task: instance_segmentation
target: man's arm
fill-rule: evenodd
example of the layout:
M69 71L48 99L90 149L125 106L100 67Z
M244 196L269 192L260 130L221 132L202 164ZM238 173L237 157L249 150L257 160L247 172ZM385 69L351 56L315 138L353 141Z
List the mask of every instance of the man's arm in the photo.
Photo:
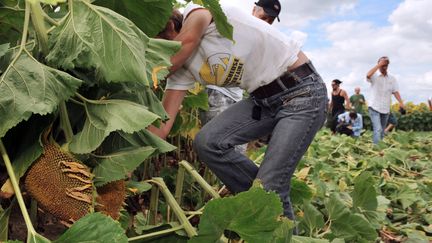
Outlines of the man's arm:
M399 103L399 107L404 108L404 104L399 92L400 91L397 91L393 92L394 97L396 98Z
M367 81L371 81L370 80L375 73L377 71L383 66L388 64L388 60L386 59L382 59L384 60L380 60L377 65L376 65L370 70L369 71L367 74Z
M169 89L165 91L164 96L162 102L163 106L167 113L169 117L169 120L162 124L161 124L160 128L155 127L153 126L149 127L149 131L150 131L156 135L163 139L165 139L169 133L173 125L178 112L187 91L185 90L173 90Z
M348 109L348 111L351 107L351 105L350 100L346 91L344 90L342 90L341 94L344 98L345 99L346 109Z
M172 65L170 69L171 72L174 72L181 67L182 67L187 60L192 54L197 47L199 46L201 39L204 34L206 29L211 22L212 16L207 9L198 9L191 12L187 17L185 21L179 34L175 38L176 41L180 41L182 45L180 50L171 58Z

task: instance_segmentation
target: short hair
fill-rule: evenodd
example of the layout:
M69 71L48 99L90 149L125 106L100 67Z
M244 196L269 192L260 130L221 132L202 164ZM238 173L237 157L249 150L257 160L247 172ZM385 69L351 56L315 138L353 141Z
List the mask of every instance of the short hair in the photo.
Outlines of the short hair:
M180 32L183 22L183 16L180 12L179 10L175 9L172 12L172 14L168 20L166 25L157 35L158 37L166 39L164 38L165 34L168 30L168 28L170 25L170 23L173 23L174 27L174 29L176 32Z
M386 59L389 60L388 56L383 56L379 58L378 61L378 62L382 60L382 59Z
M355 120L355 118L356 120L358 116L356 112L354 111L350 111L349 116L350 118Z
M340 84L343 82L338 79L333 79L335 80L331 81L339 85Z

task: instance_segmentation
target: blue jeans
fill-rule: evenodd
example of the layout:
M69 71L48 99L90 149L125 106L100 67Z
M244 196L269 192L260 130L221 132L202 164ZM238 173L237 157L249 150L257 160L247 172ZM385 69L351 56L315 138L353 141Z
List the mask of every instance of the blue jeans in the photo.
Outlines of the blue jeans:
M322 127L326 116L327 93L325 85L319 75L315 72L309 76L300 80L298 84L294 87L267 98L257 100L250 97L235 104L207 123L196 136L194 143L195 148L199 157L218 177L231 191L236 193L248 190L251 186L254 179L261 179L265 189L275 191L280 195L284 209L284 215L292 219L294 218L289 196L291 178L299 161L306 151L318 130ZM272 133L264 159L260 167L253 163L249 158L235 150L234 146L252 141ZM261 119L257 120L252 118L252 112L255 105L261 106Z
M384 135L384 130L387 124L388 118L389 118L389 114L387 114L381 113L377 111L370 107L368 109L373 129L373 143L376 144L381 140L383 139Z

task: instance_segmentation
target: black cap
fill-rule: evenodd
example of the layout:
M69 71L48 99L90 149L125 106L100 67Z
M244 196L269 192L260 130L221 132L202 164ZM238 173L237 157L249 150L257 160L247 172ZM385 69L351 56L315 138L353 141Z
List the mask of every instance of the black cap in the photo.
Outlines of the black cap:
M264 12L269 16L274 17L276 17L279 22L280 22L280 20L278 16L281 10L281 5L279 1L280 0L260 0L257 2L255 2L256 5L263 8Z

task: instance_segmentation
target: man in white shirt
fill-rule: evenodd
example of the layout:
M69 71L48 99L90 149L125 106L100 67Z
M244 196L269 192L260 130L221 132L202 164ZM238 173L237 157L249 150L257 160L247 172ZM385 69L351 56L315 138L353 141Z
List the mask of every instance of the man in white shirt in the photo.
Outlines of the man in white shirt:
M290 182L297 165L324 122L327 99L327 92L324 82L306 55L301 51L300 44L266 23L238 9L222 6L228 20L234 26L233 41L223 37L217 30L211 14L208 10L198 5L189 4L185 9L183 25L179 33L174 27L173 23L169 22L166 29L160 35L182 42L181 49L171 59L171 75L167 80L167 84L162 103L170 118L158 128L153 127L149 129L164 139L171 129L180 106L188 89L193 88L195 82L229 87L238 86L249 92L250 96L234 104L206 124L195 137L194 146L200 160L206 164L228 188L231 192L238 193L249 189L254 179L260 179L265 189L277 192L283 202L284 214L293 220L294 216L290 201ZM273 134L260 167L247 157L234 149L236 145L247 143L269 134Z
M236 87L222 87L215 85L207 85L206 89L208 96L208 101L209 109L206 111L200 112L200 116L201 124L204 125L219 114L221 113L233 104L240 101L243 97L243 89ZM280 21L278 16L281 10L281 6L279 0L260 0L256 2L252 12L252 15L268 23L268 24L272 24L276 18ZM246 144L236 146L236 150L245 154L247 148L247 144Z
M373 130L373 141L376 145L384 136L384 130L387 124L390 112L391 102L391 95L393 94L399 103L400 107L404 109L404 104L401 98L397 81L394 76L388 74L387 70L390 62L388 57L384 56L379 59L377 65L372 68L367 74L367 80L371 85L371 98L369 101L369 107L368 109L372 124ZM379 69L379 73L375 73L378 71Z

